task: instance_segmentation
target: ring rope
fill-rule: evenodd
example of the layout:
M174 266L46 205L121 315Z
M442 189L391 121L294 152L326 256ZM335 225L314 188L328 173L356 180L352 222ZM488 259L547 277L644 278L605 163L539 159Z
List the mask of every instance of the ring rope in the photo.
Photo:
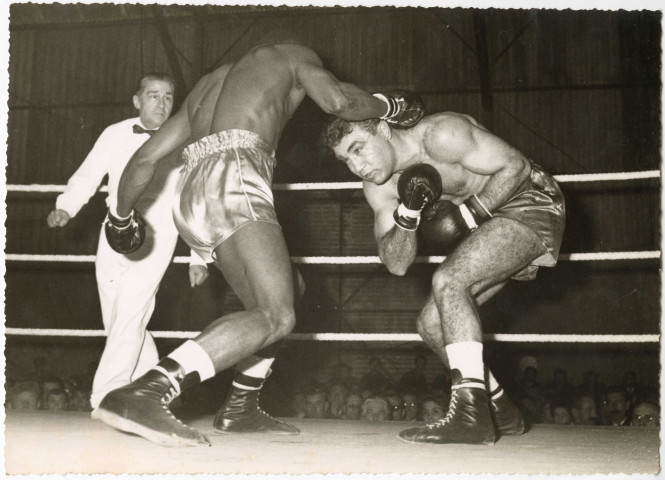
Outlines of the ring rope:
M650 170L646 171L622 172L604 173L553 175L554 179L561 183L591 182L604 181L620 181L655 178L660 178L660 171L656 170ZM312 183L296 183L276 184L272 186L272 190L291 191L314 190L329 190L362 189L362 182L314 182ZM44 193L55 192L65 192L66 185L58 185L36 184L26 185L10 184L6 186L8 192L40 192ZM107 186L101 186L100 191L108 191Z
M660 341L660 335L655 334L629 335L579 335L541 334L483 334L484 340L503 342L532 342L551 343L555 342L578 343L656 343ZM285 338L292 340L343 341L397 341L404 342L423 341L419 334L389 334L385 333L363 334L329 333L292 333ZM660 170L648 171L587 174L555 175L554 179L561 183L572 182L616 181L655 178L660 178ZM604 252L563 254L558 257L562 260L573 261L659 259L661 251L636 251L634 252ZM16 328L7 327L4 332L8 335L106 337L106 332L101 330L51 329ZM359 256L337 257L315 256L317 257L292 257L293 263L310 264L381 264L380 259L376 256ZM362 182L321 182L317 183L273 184L273 190L337 190L362 188ZM73 262L95 262L95 255L52 255L6 254L6 261ZM6 185L7 192L64 192L66 185L11 185ZM169 331L156 331L151 333L154 338L194 338L201 332ZM440 263L446 258L442 256L416 257L415 263ZM174 257L174 263L188 263L188 257ZM107 187L103 186L100 190L107 191Z
M502 342L569 343L656 343L660 341L660 334L639 334L631 335L609 334L590 335L570 334L483 334L483 340ZM421 335L414 333L294 333L287 335L286 339L300 341L384 341L417 342L422 341ZM106 337L106 332L102 330L60 329L20 328L9 327L4 329L7 335L28 336L62 336L85 337ZM155 338L164 338L189 339L197 337L201 332L187 331L154 331L150 334Z
M566 261L605 261L660 259L661 251L625 251L623 252L599 252L563 254L559 255L559 260ZM320 265L327 264L331 265L350 264L382 264L379 256L295 256L290 259L297 264L316 264ZM96 255L58 255L36 254L8 254L4 255L6 261L15 262L56 262L79 263L90 263L95 261ZM443 262L446 256L420 256L415 258L415 263L421 263L437 264ZM173 263L189 264L189 257L179 256L173 258Z

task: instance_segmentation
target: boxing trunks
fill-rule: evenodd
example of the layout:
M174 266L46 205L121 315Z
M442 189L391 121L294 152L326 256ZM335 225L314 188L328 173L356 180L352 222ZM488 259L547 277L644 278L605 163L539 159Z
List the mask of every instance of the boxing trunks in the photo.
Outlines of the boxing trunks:
M556 265L565 225L565 205L563 195L559 187L550 174L546 172L538 165L532 163L531 174L504 205L491 213L495 217L503 217L518 221L532 230L538 235L548 251L532 261L527 267L511 277L516 280L526 281L535 279L539 266L546 266L551 267Z
M242 130L228 130L209 135L186 147L182 154L184 164L178 179L175 202L173 208L173 219L180 235L189 246L207 262L214 262L214 250L242 226L253 221L262 221L278 224L271 188L273 171L276 161L273 148L253 132Z

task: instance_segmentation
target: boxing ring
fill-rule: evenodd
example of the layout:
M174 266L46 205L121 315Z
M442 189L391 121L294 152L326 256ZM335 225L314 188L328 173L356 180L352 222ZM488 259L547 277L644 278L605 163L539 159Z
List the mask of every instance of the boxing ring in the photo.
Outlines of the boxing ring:
M6 420L5 470L10 474L72 473L89 474L106 472L136 474L146 473L193 474L346 474L351 473L386 474L568 474L656 473L658 469L659 430L654 427L608 427L537 425L519 437L503 437L494 445L457 445L405 444L397 439L398 432L414 425L408 422L372 422L337 420L287 419L302 431L296 436L257 434L213 435L211 415L187 421L209 438L211 446L174 449L158 446L138 437L117 431L81 412L8 412Z
M211 447L171 449L152 444L142 438L122 433L92 419L84 412L8 411L5 420L5 471L10 474L75 473L85 474L100 473L315 474L333 473L414 474L534 474L655 473L659 471L659 428L642 427L563 426L536 424L523 436L500 438L494 446L456 445L408 445L397 440L398 432L414 424L406 422L373 422L335 420L287 419L303 432L297 436L279 436L267 434L219 435L212 431L212 416L182 418L210 438ZM484 334L485 341L502 342L626 344L660 344L660 334L589 335L515 334ZM420 335L413 333L291 333L286 340L317 342L421 342ZM660 267L661 251L625 251L621 252L588 252L561 254L558 260L569 262L657 261ZM652 171L553 176L559 182L618 182L645 179L660 179L660 171ZM9 328L4 333L9 336L70 337L104 337L104 330ZM377 256L312 256L291 258L295 264L320 265L381 264ZM38 255L6 253L6 262L45 262L94 263L95 255ZM277 184L272 187L277 191L361 189L361 182ZM48 193L65 191L62 185L7 185L7 191ZM198 331L150 331L154 338L186 339L198 336ZM416 263L441 264L443 256L420 256ZM188 263L187 257L174 257L174 263Z

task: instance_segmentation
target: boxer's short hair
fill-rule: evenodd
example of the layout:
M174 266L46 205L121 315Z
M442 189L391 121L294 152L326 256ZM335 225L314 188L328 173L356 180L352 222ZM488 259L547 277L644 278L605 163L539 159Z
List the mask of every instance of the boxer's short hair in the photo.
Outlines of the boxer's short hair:
M376 134L378 124L381 119L375 118L359 121L349 121L334 117L324 124L321 137L323 144L330 148L333 148L339 144L343 138L352 132L354 128L361 128L366 130L373 134Z

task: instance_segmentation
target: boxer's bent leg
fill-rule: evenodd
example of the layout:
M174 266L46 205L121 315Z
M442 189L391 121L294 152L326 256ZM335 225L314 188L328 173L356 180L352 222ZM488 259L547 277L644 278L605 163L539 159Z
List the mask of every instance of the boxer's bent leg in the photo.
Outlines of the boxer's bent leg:
M287 335L293 328L295 320L292 267L281 229L279 225L267 222L258 221L245 224L215 250L216 263L235 292L245 298L251 295L255 302L254 308L224 316L209 325L195 340L211 358L217 372L232 366L247 356L271 344Z
M432 282L434 295L443 324L444 336L447 344L471 341L482 342L482 330L473 296L474 289L481 291L491 291L492 287L506 282L512 274L520 270L546 251L540 239L532 230L517 222L503 218L495 218L483 224L471 235L462 241L458 246L444 261L434 274Z
M510 275L526 266L530 261L544 253L545 248L536 234L519 223L510 220L497 218L487 222L459 244L436 271L432 279L433 295L440 316L446 352L450 363L453 384L450 408L446 417L441 421L423 428L410 429L399 433L400 440L416 443L452 443L491 444L496 440L495 426L496 416L491 413L486 390L484 364L482 358L482 330L474 296L486 291L486 296L497 292L498 286L506 282ZM501 433L501 425L496 427Z
M433 296L430 294L420 312L416 321L416 327L419 334L423 340L429 347L442 361L447 368L449 366L448 359L445 350L445 344L440 316Z
M446 367L450 368L445 350L445 342L443 334L442 322L439 313L434 297L430 293L417 319L416 324L417 330L423 340L439 357ZM482 305L491 298L503 288L507 282L503 282L482 291L482 284L477 284L472 289L472 293L478 306Z
M274 419L261 409L259 405L259 397L260 391L267 377L281 342L278 341L260 349L253 354L239 361L236 367L236 371L231 389L215 417L213 423L215 430L220 433L243 433L266 432L280 434L299 434L299 429L285 422ZM217 258L229 258L223 270L227 274L227 279L238 295L247 311L253 311L261 308L261 303L257 300L256 291L246 276L236 275L232 281L232 272L245 272L245 266L230 263L238 258L227 253L225 257L220 257L218 252ZM292 290L296 292L296 296L299 300L304 293L304 281L295 266L291 265L293 273L293 283ZM246 225L241 231L250 226Z

